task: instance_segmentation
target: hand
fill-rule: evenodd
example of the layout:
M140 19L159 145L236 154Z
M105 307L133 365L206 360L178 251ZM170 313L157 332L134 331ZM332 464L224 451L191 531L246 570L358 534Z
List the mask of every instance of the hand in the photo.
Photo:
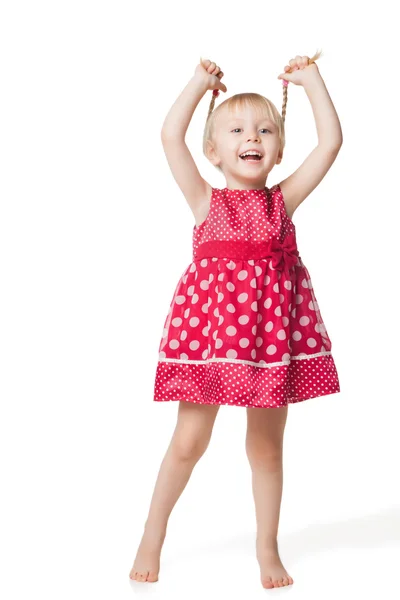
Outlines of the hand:
M288 65L284 66L285 73L280 74L278 78L295 84L304 86L308 81L319 76L319 71L315 62L307 56L300 57L298 54L295 58L290 60Z
M220 90L226 93L227 89L226 86L220 81L224 74L216 64L207 59L200 58L200 64L196 66L195 73L195 77L200 80L203 81L206 88L206 90Z

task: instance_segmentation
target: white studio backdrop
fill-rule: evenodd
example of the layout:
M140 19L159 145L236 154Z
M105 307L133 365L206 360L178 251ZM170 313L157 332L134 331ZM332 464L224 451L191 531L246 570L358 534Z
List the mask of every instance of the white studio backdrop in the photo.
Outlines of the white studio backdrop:
M238 407L220 407L210 445L172 513L161 559L160 581L155 584L138 584L128 578L142 531L158 470L175 426L178 403L153 403L154 377L163 325L177 281L191 260L193 216L170 171L161 144L160 131L167 112L192 75L201 55L220 64L228 90L216 103L238 92L254 91L269 97L281 111L283 86L277 77L295 54L312 56L319 47L324 53L317 63L340 118L344 142L336 161L324 179L294 214L299 250L310 276L330 336L342 392L290 406L284 444L284 484L279 536L282 560L295 582L291 589L296 598L372 597L393 598L392 578L399 547L398 423L400 418L397 363L398 319L398 124L394 15L390 3L306 3L178 2L87 1L3 1L0 11L0 150L0 245L1 541L2 561L1 596L10 600L36 594L42 598L128 598L149 593L161 598L263 597L255 554L255 524L250 471L244 448L246 413ZM318 141L312 111L303 88L289 84L286 123L287 140L283 162L268 175L267 186L277 183L297 169ZM211 91L201 100L187 132L187 142L201 173L216 188L226 183L202 154L201 142Z

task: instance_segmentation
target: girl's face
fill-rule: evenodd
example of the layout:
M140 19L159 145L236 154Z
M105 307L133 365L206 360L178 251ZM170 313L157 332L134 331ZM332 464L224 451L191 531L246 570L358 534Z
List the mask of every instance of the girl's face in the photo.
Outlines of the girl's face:
M264 114L249 107L246 109L233 113L227 110L222 110L217 116L214 135L214 143L210 149L210 159L212 164L220 166L227 180L228 187L233 188L239 184L250 185L263 188L268 174L275 164L279 164L282 158L279 154L280 142L277 126ZM261 154L261 160L244 159L239 156L249 150L255 150Z

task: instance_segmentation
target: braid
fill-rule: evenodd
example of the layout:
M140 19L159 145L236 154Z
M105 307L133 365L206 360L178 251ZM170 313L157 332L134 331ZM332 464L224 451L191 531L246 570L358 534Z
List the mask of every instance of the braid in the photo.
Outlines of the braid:
M288 95L287 90L287 86L285 85L283 85L283 96L282 115L282 128L284 128L285 123L286 111L287 99Z
M288 94L288 86L284 84L283 85L283 96L282 113L281 118L282 116L282 126L284 129L286 114L286 110ZM309 65L315 62L322 55L322 51L317 51L314 55L314 56L309 59L308 62Z
M212 96L210 103L208 112L207 119L209 118L214 108L215 102L215 98L216 100L217 95L213 93Z

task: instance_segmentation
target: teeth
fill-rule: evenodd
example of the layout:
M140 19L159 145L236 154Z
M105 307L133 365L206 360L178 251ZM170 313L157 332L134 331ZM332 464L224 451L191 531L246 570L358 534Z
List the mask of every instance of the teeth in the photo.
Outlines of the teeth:
M256 155L261 157L261 154L259 152L253 151L249 151L245 153L239 156L241 156L241 157L249 155Z

